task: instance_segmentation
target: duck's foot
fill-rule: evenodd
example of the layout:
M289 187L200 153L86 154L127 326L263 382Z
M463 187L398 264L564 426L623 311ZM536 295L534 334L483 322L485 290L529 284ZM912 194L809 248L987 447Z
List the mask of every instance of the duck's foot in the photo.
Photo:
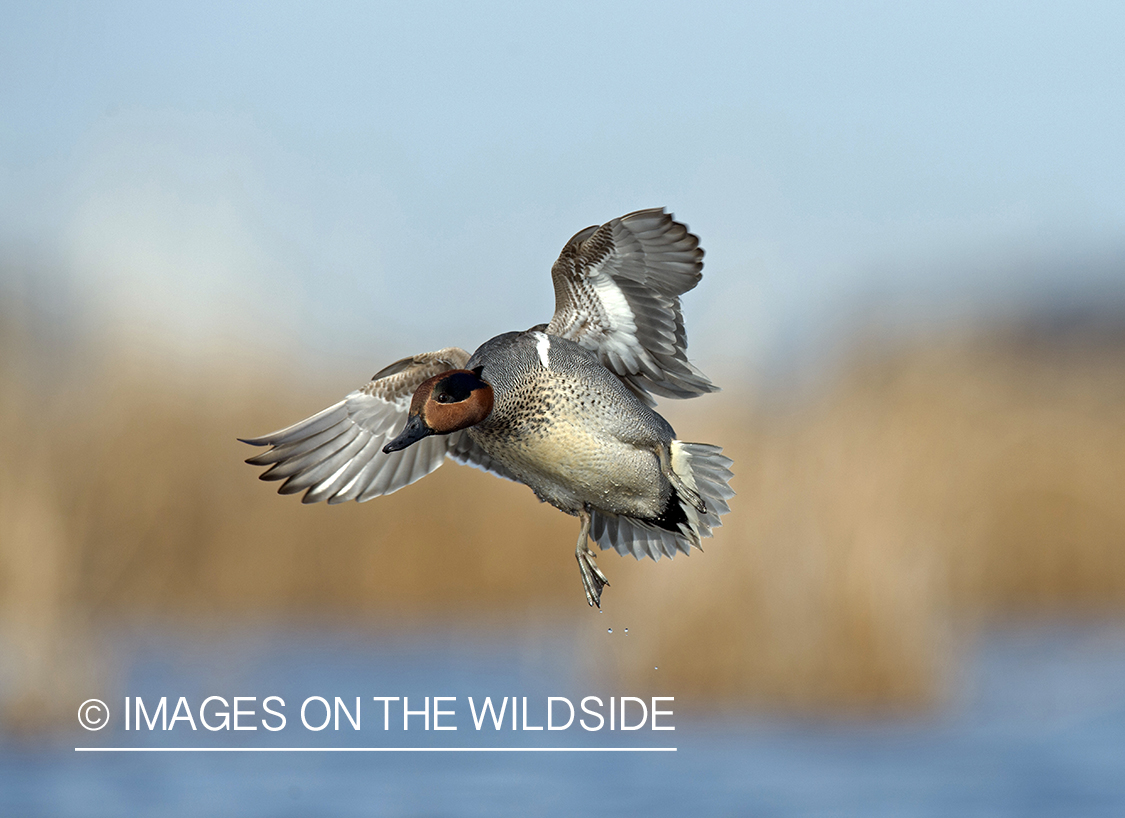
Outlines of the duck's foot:
M579 514L582 525L575 552L588 604L592 607L597 606L600 610L600 601L602 589L609 585L608 580L597 565L594 551L588 546L588 538L591 520L590 513L587 509L583 509Z
M594 552L585 545L576 550L576 555L588 604L600 608L600 601L602 589L610 584L596 563Z

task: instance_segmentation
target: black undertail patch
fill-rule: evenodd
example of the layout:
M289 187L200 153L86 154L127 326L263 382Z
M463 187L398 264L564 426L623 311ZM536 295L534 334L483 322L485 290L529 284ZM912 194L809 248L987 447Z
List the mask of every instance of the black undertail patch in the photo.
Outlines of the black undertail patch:
M659 516L648 521L658 527L673 533L682 534L684 529L690 527L681 497L673 486L670 491L667 501Z

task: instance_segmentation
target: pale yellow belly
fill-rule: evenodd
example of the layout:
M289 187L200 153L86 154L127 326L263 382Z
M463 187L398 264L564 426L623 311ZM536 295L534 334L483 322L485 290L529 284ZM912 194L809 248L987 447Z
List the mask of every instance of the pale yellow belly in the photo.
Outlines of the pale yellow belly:
M517 440L480 440L481 445L504 462L520 479L534 489L539 496L564 510L575 512L585 504L613 513L637 517L658 516L666 489L656 453L649 449L641 449L609 437L598 437L567 422L552 423L550 434L533 434Z

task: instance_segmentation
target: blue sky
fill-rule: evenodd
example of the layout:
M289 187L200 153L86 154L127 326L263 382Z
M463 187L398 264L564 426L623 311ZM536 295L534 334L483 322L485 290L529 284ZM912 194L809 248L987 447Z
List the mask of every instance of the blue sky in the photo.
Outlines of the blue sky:
M1125 48L1125 8L1116 4L952 3L647 4L486 4L5 4L0 21L0 251L8 287L27 287L27 269L39 269L115 331L157 334L187 348L219 342L362 360L367 369L413 351L457 344L471 348L496 333L548 319L551 309L550 264L565 240L579 228L640 207L666 205L701 235L707 253L704 283L686 302L693 351L700 362L767 358L872 303L903 324L994 312L1059 291L1112 285L1113 266L1074 261L1125 257Z

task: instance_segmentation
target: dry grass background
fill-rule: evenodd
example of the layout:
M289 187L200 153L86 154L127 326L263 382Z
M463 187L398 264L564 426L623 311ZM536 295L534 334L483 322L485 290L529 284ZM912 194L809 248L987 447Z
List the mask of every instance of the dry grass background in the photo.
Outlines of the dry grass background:
M783 407L740 412L737 399L728 398L703 434L728 443L737 464L739 498L718 542L684 571L652 576L656 585L629 589L642 621L653 622L631 648L630 679L655 678L642 658L662 658L663 685L798 710L912 707L947 694L959 641L984 619L1052 615L1119 615L1125 608L1125 358L1122 348L1045 350L994 334L886 353L860 352L834 382Z
M782 400L757 400L730 388L719 397L661 405L684 438L719 443L736 462L734 509L704 554L653 565L606 554L600 562L612 581L601 616L586 610L572 554L577 522L536 501L526 488L450 464L413 487L364 505L308 506L278 495L241 461L252 452L234 439L283 426L325 406L363 379L326 386L235 364L169 371L168 361L114 348L88 348L65 368L45 368L34 345L9 325L0 341L0 701L10 724L57 708L70 717L72 699L101 673L91 642L106 624L168 620L203 622L310 617L377 623L389 618L479 619L483 627L530 616L568 623L590 663L621 682L687 698L802 710L913 707L941 696L955 660L957 639L983 618L1064 611L1120 613L1125 607L1125 348L1121 345L1040 346L1011 333L979 334L906 348L859 350L830 382Z

